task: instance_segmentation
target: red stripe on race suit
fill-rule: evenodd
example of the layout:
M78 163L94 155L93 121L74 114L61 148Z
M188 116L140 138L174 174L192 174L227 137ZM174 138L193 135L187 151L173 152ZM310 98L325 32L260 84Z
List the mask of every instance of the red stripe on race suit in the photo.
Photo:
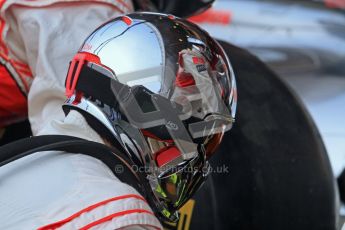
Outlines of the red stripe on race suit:
M113 4L111 1L101 0L57 0L49 2L50 1L34 0L23 0L23 1L16 3L12 4L18 6L32 8L41 8L48 7L55 4L61 4L76 3L80 2L91 3L95 4L94 3L106 5L111 7L115 10L123 14L127 11L132 11L133 9L132 7L123 0L113 0ZM1 8L3 4L6 0L0 0L0 8ZM37 5L32 2L38 2L38 4ZM119 4L117 6L115 2Z
M3 65L0 65L0 128L13 123L24 120L27 116L27 101L26 97L19 89L18 85Z
M32 75L31 71L28 65L27 64L16 62L18 61L11 60L11 64L18 70L21 71L26 72L29 74L27 75Z
M151 212L147 210L141 209L131 209L133 210L128 210L120 212L115 213L105 217L96 221L92 222L89 224L79 229L80 230L87 230L91 229L91 228L104 223L112 220L112 219L126 215L132 214L139 213L139 214L144 213L154 216L155 215ZM153 225L150 226L156 229L161 229Z
M229 25L231 22L231 16L232 16L230 11L222 10L217 10L210 8L212 9L209 9L200 14L191 17L190 16L188 20L195 23L205 23L214 24Z
M8 54L8 50L2 39L2 35L5 27L5 22L2 17L1 19L0 17L0 54L7 56ZM1 9L5 1L0 1L0 9Z
M11 124L24 120L27 116L27 101L26 94L29 89L30 83L32 79L32 75L28 65L17 61L12 60L8 57L9 53L8 48L3 40L3 34L6 24L4 19L0 17L0 56L2 64L0 66L0 128L4 127ZM0 10L6 1L2 0L0 2ZM12 68L11 73L7 67L13 67ZM14 77L13 73L14 74L18 77ZM3 65L8 65L6 67Z
M130 10L132 8L123 0L116 0L121 4L126 8L128 9L126 10Z
M72 215L64 219L51 224L46 225L37 229L38 230L49 230L56 229L60 227L61 227L67 223L72 221L77 218L84 213L90 212L91 211L101 206L103 206L111 202L117 201L120 200L132 198L144 201L146 203L147 203L145 199L142 196L134 194L127 194L129 195L125 195L111 198L97 203L87 207Z

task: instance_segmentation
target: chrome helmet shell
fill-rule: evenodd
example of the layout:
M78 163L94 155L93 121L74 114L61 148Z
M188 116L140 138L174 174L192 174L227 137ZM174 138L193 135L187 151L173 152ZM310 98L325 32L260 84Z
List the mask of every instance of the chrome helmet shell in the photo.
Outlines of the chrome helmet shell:
M210 171L208 160L215 151L225 132L231 128L235 118L237 98L235 77L230 62L220 45L203 30L192 23L174 16L155 13L132 13L112 20L97 28L85 41L71 63L66 81L66 94L68 98L64 106L66 112L71 109L79 110L92 121L91 125L113 145L122 147L126 152L128 159L137 166L133 171L145 177L141 181L145 197L157 214L172 221L177 219L177 210L189 199L205 180Z

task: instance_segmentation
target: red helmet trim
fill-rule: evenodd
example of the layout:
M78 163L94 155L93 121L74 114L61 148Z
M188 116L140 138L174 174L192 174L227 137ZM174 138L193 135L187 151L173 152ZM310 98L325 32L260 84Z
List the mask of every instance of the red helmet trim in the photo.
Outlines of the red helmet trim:
M94 63L99 64L101 65L100 58L96 55L89 53L84 52L80 52L75 55L70 65L67 76L66 81L66 89L65 93L67 97L71 97L74 94L76 86L82 67L86 62L90 62Z

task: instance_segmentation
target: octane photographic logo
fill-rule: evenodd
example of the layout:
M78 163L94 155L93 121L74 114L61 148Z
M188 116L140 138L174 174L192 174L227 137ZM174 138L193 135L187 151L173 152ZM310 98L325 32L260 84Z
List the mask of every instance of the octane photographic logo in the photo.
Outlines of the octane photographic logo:
M201 170L199 169L201 168L195 167L185 167L181 169L172 165L168 165L160 167L154 168L146 166L132 165L134 166L131 166L132 171L142 173L151 174L156 171L160 170L161 171L167 172L168 171L172 173L180 172L187 173L193 173ZM201 171L206 175L210 173L215 174L228 174L230 171L230 166L228 165L222 164L224 165L219 165L215 167L210 166L202 168ZM114 166L114 171L119 174L124 172L124 170L123 165L119 164L118 164Z

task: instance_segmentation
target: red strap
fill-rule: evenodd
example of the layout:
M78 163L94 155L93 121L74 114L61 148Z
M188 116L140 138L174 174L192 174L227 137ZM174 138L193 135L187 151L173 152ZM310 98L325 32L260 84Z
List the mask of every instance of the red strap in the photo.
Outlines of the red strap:
M69 68L66 80L66 92L65 92L67 97L71 97L74 93L81 69L85 62L91 62L95 63L100 64L100 58L97 56L90 53L82 52L81 53L77 53L74 57ZM77 68L76 66L77 63Z
M131 209L133 210L128 210L120 212L115 213L100 219L96 221L92 222L85 226L79 229L82 230L87 230L98 225L109 221L115 218L126 215L130 214L139 213L146 213L153 216L155 215L151 212L147 210L143 209ZM160 229L158 228L156 227L156 229Z
M111 202L125 199L132 198L138 199L143 201L146 202L146 201L142 196L134 194L127 194L129 195L125 195L112 198L99 202L84 209L60 221L38 228L38 230L49 230L58 228L78 217L84 213L88 212L97 208L98 207L105 205Z

